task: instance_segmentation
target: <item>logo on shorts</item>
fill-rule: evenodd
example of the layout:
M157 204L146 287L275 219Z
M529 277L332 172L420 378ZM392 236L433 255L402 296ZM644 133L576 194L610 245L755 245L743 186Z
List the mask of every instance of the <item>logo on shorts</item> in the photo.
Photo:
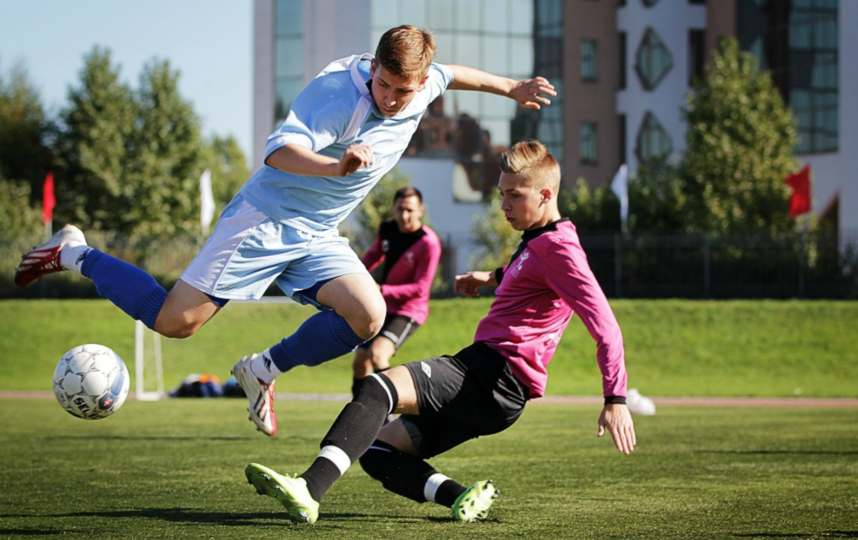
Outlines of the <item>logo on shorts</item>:
M384 253L388 253L390 248L390 244L388 240L386 239L385 238L382 242L382 250Z
M427 364L424 362L420 362L421 364L421 368L428 378L431 378L431 367Z

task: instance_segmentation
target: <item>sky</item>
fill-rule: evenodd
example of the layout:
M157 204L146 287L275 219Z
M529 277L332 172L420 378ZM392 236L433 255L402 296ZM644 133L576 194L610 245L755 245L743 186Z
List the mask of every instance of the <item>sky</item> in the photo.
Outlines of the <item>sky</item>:
M52 115L66 106L69 87L78 87L85 56L96 45L109 49L115 66L119 67L121 79L136 89L143 66L154 59L168 60L172 69L179 72L179 91L201 118L204 135L235 136L250 163L252 139L252 60L253 0L0 0L0 72L5 78L14 64L24 62L30 83L39 91L44 108Z

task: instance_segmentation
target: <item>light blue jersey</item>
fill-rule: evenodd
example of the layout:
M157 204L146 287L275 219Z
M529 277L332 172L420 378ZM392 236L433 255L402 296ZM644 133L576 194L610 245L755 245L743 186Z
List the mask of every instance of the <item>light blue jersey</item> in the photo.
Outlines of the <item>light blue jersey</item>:
M453 72L448 66L432 63L426 84L404 110L390 118L383 117L374 102L368 88L372 55L365 54L335 61L325 68L296 98L284 123L269 137L265 152L266 159L274 151L288 144L298 144L322 155L339 159L350 144L367 145L373 150L373 164L344 177L301 176L284 172L266 165L257 171L241 189L241 196L272 219L300 230L321 234L332 232L366 196L384 174L391 170L407 147L428 105L444 92L453 79Z

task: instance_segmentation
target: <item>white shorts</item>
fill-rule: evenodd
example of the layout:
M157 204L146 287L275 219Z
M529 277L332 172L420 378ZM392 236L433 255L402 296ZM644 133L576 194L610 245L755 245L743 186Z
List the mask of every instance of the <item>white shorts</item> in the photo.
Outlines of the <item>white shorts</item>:
M299 292L309 289L318 282L326 281L343 275L359 273L369 275L365 267L349 245L347 238L339 236L336 229L329 234L318 234L296 229L272 219L247 202L241 195L237 195L224 210L209 239L181 276L181 280L211 296L224 299L260 299L273 281L283 292L300 303L322 307L313 300L304 296Z

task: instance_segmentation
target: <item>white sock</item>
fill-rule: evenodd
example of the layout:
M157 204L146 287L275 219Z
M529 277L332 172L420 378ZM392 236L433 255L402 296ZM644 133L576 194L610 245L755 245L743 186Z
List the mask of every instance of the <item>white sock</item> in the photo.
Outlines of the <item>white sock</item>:
M434 500L439 487L450 478L440 473L435 473L429 478L424 486L424 496L428 502L437 502Z
M80 268L87 254L91 248L87 245L83 243L72 243L70 242L62 247L60 251L60 262L64 269L80 272Z
M253 374L267 384L283 373L277 367L271 359L269 348L256 355L251 361L250 369Z

